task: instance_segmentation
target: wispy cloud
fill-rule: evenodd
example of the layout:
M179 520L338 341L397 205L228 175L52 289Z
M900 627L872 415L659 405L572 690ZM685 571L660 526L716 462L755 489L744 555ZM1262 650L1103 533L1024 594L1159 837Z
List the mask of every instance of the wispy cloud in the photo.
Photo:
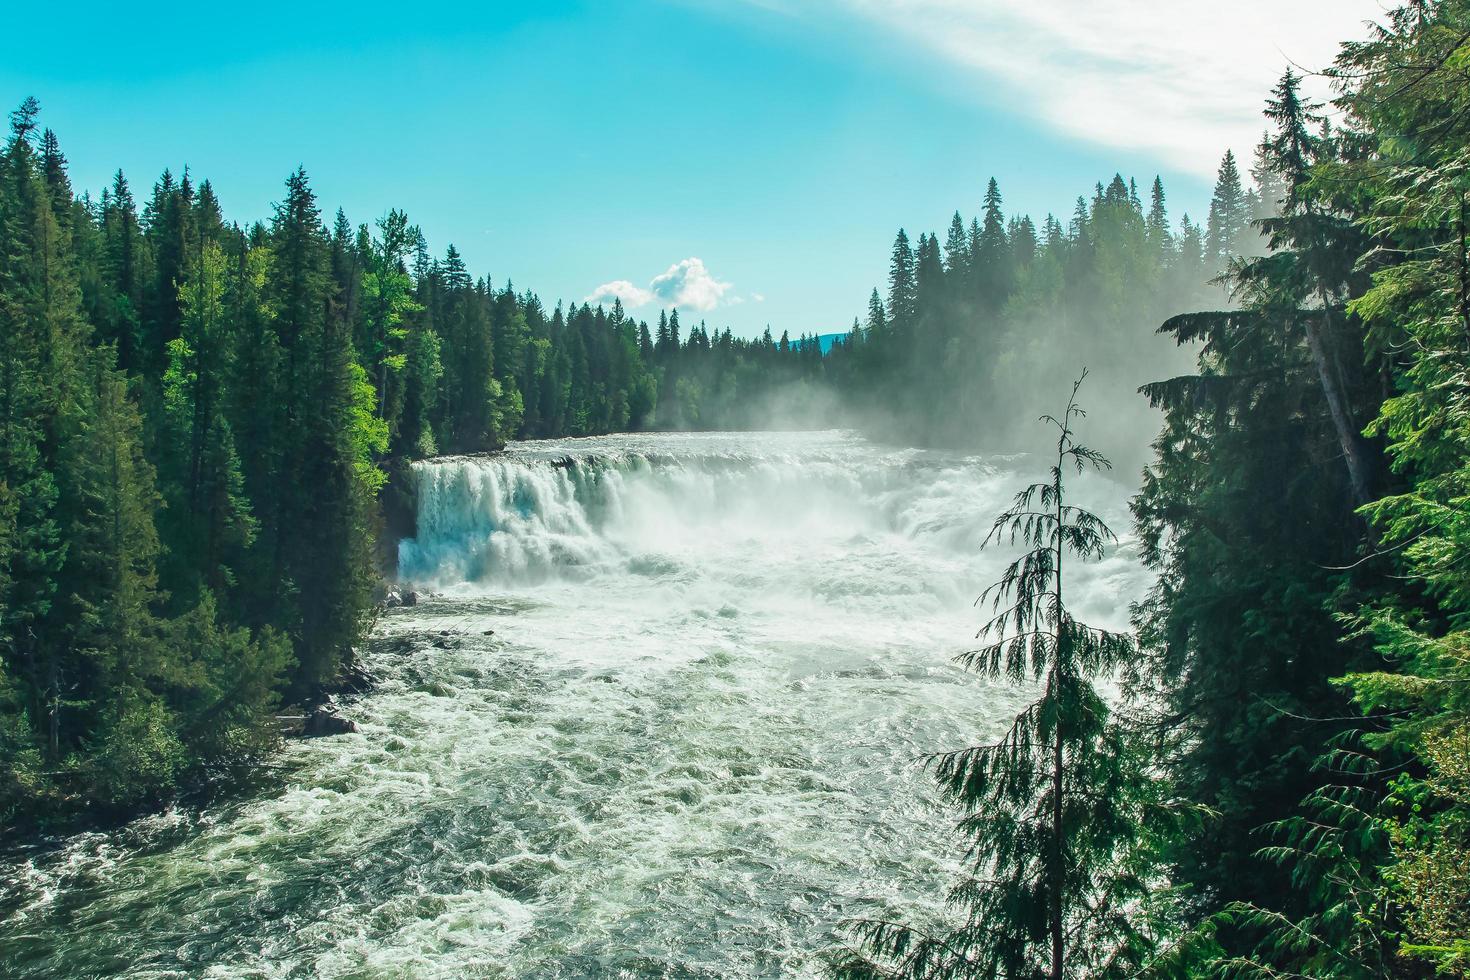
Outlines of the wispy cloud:
M977 94L1034 115L1059 131L1105 145L1150 151L1182 168L1209 173L1226 147L1247 152L1260 136L1262 99L1289 62L1315 68L1329 64L1340 41L1362 36L1364 21L1382 16L1381 0L1175 0L1167 5L1151 0L781 0L735 0L799 17L817 30L830 29L838 18L864 23L941 61L933 70L960 70L975 77Z
M598 287L583 300L589 303L606 304L618 299L627 309L643 306L656 300L670 307L707 312L718 306L733 287L731 283L716 279L699 257L690 257L673 264L663 273L653 278L646 289L628 280L613 280Z

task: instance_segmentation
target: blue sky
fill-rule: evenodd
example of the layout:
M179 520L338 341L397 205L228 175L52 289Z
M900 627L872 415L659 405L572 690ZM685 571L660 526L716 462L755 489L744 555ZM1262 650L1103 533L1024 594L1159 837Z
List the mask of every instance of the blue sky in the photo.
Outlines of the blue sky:
M769 325L792 333L843 330L884 276L893 232L943 229L956 208L973 215L990 175L999 178L1008 211L1068 213L1073 199L1113 173L1166 180L1173 215L1203 212L1216 160L1228 145L1246 154L1259 128L1255 109L1288 58L1314 66L1381 9L1375 0L1298 0L1283 14L1272 0L1243 0L1226 11L1196 0L1036 0L1028 7L998 0L621 0L462 4L425 0L414 5L362 3L336 9L300 4L205 5L158 20L155 8L87 4L28 5L7 20L15 39L0 66L0 96L11 106L33 93L68 155L77 187L97 190L121 166L141 196L165 166L211 179L230 218L266 218L288 172L302 163L329 213L340 205L356 224L398 206L423 227L436 253L453 241L475 272L536 290L548 304L615 292L646 302L641 317L677 296L685 314L750 335Z

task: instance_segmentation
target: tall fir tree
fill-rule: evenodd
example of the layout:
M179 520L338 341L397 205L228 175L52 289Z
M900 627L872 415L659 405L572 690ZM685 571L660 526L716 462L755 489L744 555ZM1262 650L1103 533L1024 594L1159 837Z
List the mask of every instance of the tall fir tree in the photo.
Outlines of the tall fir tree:
M935 762L940 785L965 814L959 828L968 841L967 876L950 891L950 900L964 912L964 923L937 935L881 920L857 923L858 950L836 961L834 975L852 980L879 978L1004 978L1134 977L1147 965L1156 948L1149 898L1154 859L1148 827L1166 813L1147 759L1094 685L1124 667L1135 651L1131 637L1087 626L1072 618L1067 563L1101 559L1113 534L1095 514L1068 502L1068 472L1107 468L1107 460L1078 442L1073 424L1084 414L1076 401L1079 379L1062 415L1046 418L1059 432L1048 481L1024 488L995 522L986 543L1022 540L1029 548L980 599L993 613L978 635L987 644L958 658L963 666L986 676L1038 683L1042 691L998 742L940 755Z
M917 288L915 255L906 232L900 229L895 240L891 254L888 299L888 318L897 329L905 329L911 325L916 312Z
M1252 217L1233 152L1227 150L1220 164L1209 210L1205 244L1208 259L1221 266L1240 252L1243 234L1246 230Z

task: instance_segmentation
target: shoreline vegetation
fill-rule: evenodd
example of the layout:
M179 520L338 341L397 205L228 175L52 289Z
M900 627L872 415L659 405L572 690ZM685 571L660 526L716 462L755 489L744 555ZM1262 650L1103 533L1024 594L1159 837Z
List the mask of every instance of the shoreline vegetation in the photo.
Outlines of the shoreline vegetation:
M896 235L887 287L826 354L813 336L745 339L665 310L652 325L613 307L544 306L534 294L472 276L452 245L438 258L403 213L392 209L371 226L325 218L303 169L291 175L269 223L229 224L208 182L166 171L140 205L122 173L97 198L72 190L60 144L30 99L15 112L0 163L0 826L27 833L59 833L85 819L141 813L204 787L229 787L268 762L279 741L274 716L340 680L371 618L388 542L414 515L406 471L417 458L492 450L510 439L669 429L749 429L840 421L884 441L977 448L1035 444L1030 422L1087 367L1090 422L1064 417L1054 490L1032 489L1050 524L1018 502L997 527L1032 549L1001 585L1014 602L971 666L1048 686L1010 743L955 750L938 767L969 848L954 932L932 938L889 923L859 924L833 968L841 977L1420 978L1470 976L1470 351L1470 0L1409 0L1343 46L1331 69L1332 106L1315 105L1289 70L1266 99L1263 137L1247 170L1226 153L1206 220L1170 220L1163 186L1112 177L1060 218L1007 215L995 180L970 221L956 212L944 234ZM1060 595L1062 554L1097 557L1107 536L1089 513L1063 511L1061 468L1106 457L1142 477L1132 505L1134 531L1158 584L1133 611L1133 635L1101 640L1070 619ZM1089 681L1120 665L1130 697L1115 712L1099 709Z

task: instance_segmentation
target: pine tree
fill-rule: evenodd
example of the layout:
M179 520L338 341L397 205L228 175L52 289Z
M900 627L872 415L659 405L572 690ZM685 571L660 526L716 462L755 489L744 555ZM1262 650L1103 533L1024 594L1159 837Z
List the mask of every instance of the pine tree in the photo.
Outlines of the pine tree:
M281 593L277 564L281 557L278 530L287 500L281 488L289 488L286 395L287 356L275 323L274 255L264 230L259 228L232 258L227 315L231 327L229 373L223 394L223 414L233 434L238 456L244 462L243 485L258 529L249 556L238 577L238 588L216 597L221 606L247 624L258 627L273 623L284 630L288 627L276 605Z
M944 247L945 251L945 271L949 280L956 284L966 282L969 275L969 265L970 259L968 239L964 223L957 210L953 216Z
M880 343L885 334L887 325L886 315L882 299L876 287L872 291L869 300L867 320L864 327L871 342Z
M55 718L54 663L49 661L36 633L55 600L65 550L57 515L59 496L55 458L58 405L55 370L58 359L52 349L56 339L36 305L44 293L44 276L38 272L36 160L28 138L40 105L29 98L11 117L11 137L0 163L0 334L5 340L0 345L0 610L0 639L9 673L26 684L26 712L34 723L45 717ZM60 748L55 725L49 725L48 752L54 757Z
M348 658L364 627L374 585L373 544L376 528L375 497L384 479L373 460L387 449L387 425L373 413L377 396L351 346L350 329L342 317L331 317L311 339L312 368L310 383L315 396L302 420L301 441L305 451L294 471L304 487L310 487L311 502L297 520L299 538L292 550L291 578L307 601L301 601L301 639L297 652L302 682L311 687L327 682Z
M1462 394L1470 377L1470 188L1463 121L1470 106L1462 75L1465 30L1470 24L1470 3L1408 5L1393 12L1367 43L1344 48L1332 73L1350 82L1339 105L1377 152L1347 154L1312 173L1356 209L1372 250L1361 261L1379 260L1371 285L1349 307L1362 318L1370 352L1396 353L1398 390L1382 404L1372 430L1385 436L1396 479L1366 511L1382 534L1378 558L1392 557L1394 578L1351 622L1370 636L1384 661L1342 679L1364 716L1358 737L1323 757L1320 766L1348 774L1341 790L1319 792L1305 801L1300 816L1282 827L1281 860L1316 872L1300 885L1315 900L1303 916L1287 916L1282 902L1267 906L1274 939L1298 953L1298 962L1324 976L1386 975L1389 971L1463 978L1470 966L1470 680L1465 657L1470 590L1462 559L1470 539L1459 513L1470 473L1467 416ZM1278 136L1266 139L1261 159L1268 174L1287 173L1274 195L1283 223L1261 223L1301 244L1310 226L1314 193L1291 182L1292 144L1306 145L1278 124ZM1271 107L1282 121L1300 115L1283 83ZM1327 214L1315 228L1328 242L1339 239Z
M651 364L654 356L654 345L646 322L640 322L638 326L638 340L640 355L645 363Z
M360 634L371 590L372 502L382 478L371 458L386 449L386 426L372 415L377 396L352 350L350 327L343 316L330 313L330 249L320 213L303 168L288 177L286 199L277 207L271 233L274 258L274 324L285 372L283 408L274 437L282 464L271 495L277 502L270 517L261 514L262 534L275 557L276 578L288 589L282 598L300 666L296 681L305 690L330 680Z
M494 295L492 323L493 358L496 376L501 383L506 397L518 397L524 380L516 369L524 363L524 351L529 339L529 326L522 304L508 282L506 287ZM622 310L619 304L616 309L617 319L612 322L605 322L600 332L601 337L610 338L618 334L622 320Z
M154 471L142 452L142 418L128 397L126 378L113 368L111 350L105 348L90 355L88 400L83 426L65 467L75 495L69 506L67 563L63 573L67 584L66 615L77 660L67 681L89 692L133 691L128 707L153 714L154 688L175 678L160 641L153 608L158 599L157 561L161 550L153 518L161 502L155 486ZM171 785L183 751L171 736L158 732L159 746L142 746L127 758L137 770L97 773L112 802L129 802L131 794L153 794ZM103 724L127 728L126 718L118 716ZM121 757L104 749L104 755L115 765ZM92 708L106 717L106 705Z
M162 456L169 502L164 518L171 566L169 578L172 593L183 605L193 605L202 587L221 593L231 584L255 535L256 524L245 496L243 470L230 424L225 414L224 391L230 371L230 339L228 335L226 259L218 243L205 240L193 262L196 275L181 288L181 336L167 344L168 364L163 377Z
M1326 159L1330 150L1309 134L1318 107L1300 98L1300 78L1288 68L1267 102L1266 116L1278 126L1268 143L1268 164L1286 187L1279 217L1264 219L1260 225L1268 236L1273 255L1253 262L1238 274L1237 281L1262 306L1278 307L1286 301L1298 305L1295 318L1306 340L1359 506L1372 501L1380 467L1379 452L1361 435L1363 426L1354 409L1354 388L1363 383L1355 366L1363 363L1361 343L1344 330L1344 294L1362 290L1361 275L1353 259L1367 250L1350 220L1326 207L1308 185L1309 168L1316 159ZM1355 277L1360 281L1355 291L1351 283Z
M1157 261L1167 254L1172 245L1172 237L1169 227L1164 188L1161 177L1156 176L1152 186L1149 209L1146 220L1147 240L1150 249Z
M667 314L665 310L661 309L657 331L657 341L654 349L657 357L661 361L667 358L670 340Z
M1206 268L1205 239L1203 230L1186 213L1181 217L1180 230L1176 241L1177 249L1177 266L1192 278L1200 278Z
M945 297L945 270L936 235L921 234L916 254L915 275L915 306L917 315L924 319L934 320Z
M404 212L394 209L377 222L378 237L367 242L366 268L362 276L363 314L366 320L361 353L377 393L377 412L384 420L395 419L404 381L402 375L407 365L410 329L405 323L422 309L415 301L405 262L415 236ZM419 357L425 352L420 340Z
M63 564L68 548L64 515L75 502L76 485L63 466L78 431L83 400L82 358L89 331L81 312L81 296L67 231L60 226L41 162L30 142L39 105L29 98L12 117L12 136L0 166L0 322L6 342L0 345L0 485L4 485L0 509L14 523L0 532L7 545L9 568L0 572L0 586L6 586L4 637L12 669L29 683L31 719L45 719L47 752L55 760L65 748L62 731L63 693L73 658L55 602L63 592Z
M1074 253L1084 256L1091 248L1091 240L1090 236L1092 212L1084 198L1080 196L1075 201L1073 216L1067 229L1067 234L1071 237ZM1099 198L1101 188L1099 184Z
M416 458L431 456L437 451L433 425L435 409L443 373L440 340L425 316L415 316L407 330L406 349L404 356L402 401L397 424L393 432L393 450L399 457Z
M1351 594L1371 568L1360 560L1361 526L1353 517L1351 470L1338 462L1337 424L1322 392L1317 360L1303 324L1322 316L1303 300L1297 258L1284 252L1233 268L1245 309L1174 316L1162 328L1184 344L1199 345L1198 373L1144 386L1152 403L1165 410L1165 427L1134 507L1146 562L1160 573L1158 584L1136 617L1167 707L1162 727L1176 735L1169 768L1179 795L1216 812L1200 831L1170 848L1174 879L1214 908L1277 903L1290 915L1304 909L1290 882L1303 876L1270 860L1261 828L1292 817L1302 797L1336 778L1310 766L1342 729L1343 697L1328 681L1334 671L1365 662L1365 644L1345 641L1333 622L1333 596ZM1264 937L1257 923L1237 922L1221 925L1213 940L1232 957L1246 957ZM1188 221L1180 240L1180 262L1192 261L1198 230Z
M1029 216L1024 215L1011 220L1007 229L1007 239L1010 245L1011 261L1015 271L1019 272L1028 268L1035 259L1038 247L1038 241L1034 223Z
M1251 173L1254 185L1256 211L1251 215L1252 224L1256 224L1265 219L1278 216L1287 194L1287 188L1272 163L1271 137L1267 132L1255 149Z
M1213 263L1222 266L1240 251L1242 235L1248 227L1251 215L1233 153L1227 150L1220 165L1209 211L1206 235L1206 255Z
M916 312L915 306L917 295L916 272L916 259L905 231L900 228L893 246L890 265L890 283L888 297L888 318L895 328L903 329L911 325Z
M42 179L46 186L56 224L61 233L69 237L73 232L74 196L66 168L67 161L60 148L56 134L48 128L43 131L39 156Z
M438 301L433 311L433 318L445 343L444 377L442 391L440 444L462 452L466 447L467 430L471 427L474 408L471 393L475 388L475 377L483 374L471 350L480 343L475 331L482 326L474 317L475 307L470 298L473 285L457 249L450 243L444 260L437 269L435 297Z
M1024 488L996 521L985 543L1020 540L1030 547L981 598L994 614L978 634L988 644L959 658L961 665L987 676L1040 683L1042 691L998 743L939 755L935 763L940 785L966 814L959 827L969 841L970 875L950 891L951 902L965 910L965 923L940 936L887 922L869 921L856 924L862 950L837 962L838 977L1008 978L1134 977L1154 952L1148 898L1154 869L1146 829L1163 816L1147 761L1092 683L1120 669L1134 653L1133 639L1076 622L1067 606L1065 563L1100 559L1113 534L1097 516L1066 501L1067 471L1107 468L1107 460L1076 441L1074 422L1084 414L1075 401L1080 378L1062 416L1046 418L1059 432L1050 480Z
M190 273L189 256L194 237L192 226L194 191L187 173L176 183L171 171L165 170L157 183L143 216L144 231L149 250L153 274L150 281L145 283L142 322L145 332L142 345L153 357L148 367L153 377L160 373L167 344L180 335L182 312L179 305L179 286L188 280Z
M99 324L100 338L117 344L119 365L125 370L136 371L142 368L140 349L141 342L139 317L142 306L142 290L143 274L141 269L143 244L134 198L121 170L116 173L102 213L102 231L104 255L103 275L110 288L110 295Z
M984 197L981 230L972 258L976 295L983 308L993 310L1003 305L1007 296L1010 279L1009 254L1001 196L997 181L991 177Z

